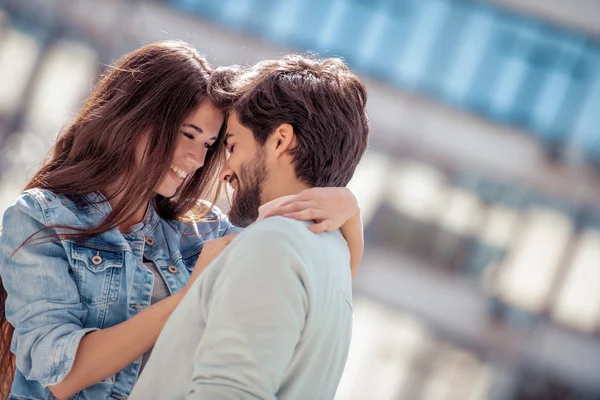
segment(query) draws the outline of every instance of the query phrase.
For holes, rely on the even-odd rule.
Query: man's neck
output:
[[[271,185],[275,189],[268,192],[266,196],[266,200],[259,208],[259,216],[257,221],[263,219],[266,214],[294,196],[309,188],[309,186],[297,180],[285,182],[285,184],[275,185]]]
[[[265,196],[264,202],[265,204],[269,202],[280,198],[286,196],[291,196],[296,195],[309,188],[309,186],[303,183],[296,179],[283,182],[269,184],[270,188],[266,191]]]

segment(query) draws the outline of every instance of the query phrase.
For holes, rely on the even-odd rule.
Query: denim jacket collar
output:
[[[161,219],[151,201],[147,207],[144,219],[139,223],[133,225],[125,235],[141,232],[144,236],[148,236],[153,233]],[[92,192],[83,196],[89,204],[93,206],[100,211],[103,217],[107,215],[112,211],[112,207],[104,195],[99,192]]]

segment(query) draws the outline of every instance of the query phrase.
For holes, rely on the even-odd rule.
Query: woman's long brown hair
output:
[[[218,139],[214,149],[207,154],[204,166],[193,174],[182,186],[175,197],[170,199],[155,194],[156,190],[171,163],[183,121],[204,99],[219,100],[209,97],[207,91],[212,72],[208,62],[186,43],[178,41],[164,41],[144,46],[126,55],[108,68],[79,112],[60,134],[52,151],[41,168],[26,185],[26,189],[41,188],[65,195],[75,196],[98,191],[110,198],[120,194],[121,200],[98,225],[82,230],[61,231],[61,238],[75,240],[91,238],[118,226],[133,216],[137,210],[152,202],[160,216],[166,219],[180,219],[186,217],[197,220],[205,215],[208,208],[199,206],[198,200],[210,196],[214,202],[220,191],[218,173],[225,156],[222,140]],[[0,394],[7,399],[15,372],[15,360],[10,348],[13,328],[6,319],[5,308],[7,293],[0,280]],[[140,135],[149,133],[147,151],[140,166],[135,163],[135,151]],[[56,226],[43,229],[55,232],[53,228],[70,228]],[[55,233],[41,238],[56,237]]]

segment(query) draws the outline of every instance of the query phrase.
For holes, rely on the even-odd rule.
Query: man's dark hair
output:
[[[213,82],[209,86],[209,94],[214,101],[231,112],[236,112],[240,123],[251,130],[258,143],[262,146],[279,125],[286,123],[291,125],[297,138],[297,146],[291,150],[296,176],[308,185],[319,187],[347,185],[368,143],[369,125],[366,110],[367,91],[365,86],[340,58],[315,59],[299,55],[289,55],[280,59],[264,61],[246,69],[236,66],[217,69],[213,75]]]

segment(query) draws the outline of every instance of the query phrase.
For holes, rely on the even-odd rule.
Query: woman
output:
[[[196,277],[231,240],[228,234],[237,231],[217,209],[197,201],[201,198],[217,198],[219,193],[218,172],[226,155],[221,141],[225,115],[206,94],[211,71],[208,63],[184,42],[167,41],[142,47],[122,58],[102,78],[80,112],[61,134],[50,158],[28,183],[25,191],[5,213],[0,241],[0,276],[4,283],[0,307],[4,310],[0,354],[2,378],[7,379],[5,390],[14,399],[67,398],[76,394],[78,399],[121,398],[129,394],[148,354],[165,322]],[[349,239],[354,265],[360,257],[362,246],[355,199],[343,188],[309,190],[298,196],[301,204],[320,209],[322,219],[333,220],[332,230],[351,217],[353,221],[342,228]],[[16,354],[16,370],[7,377],[4,372],[14,365],[8,347]],[[300,208],[292,206],[283,207],[286,213]]]

